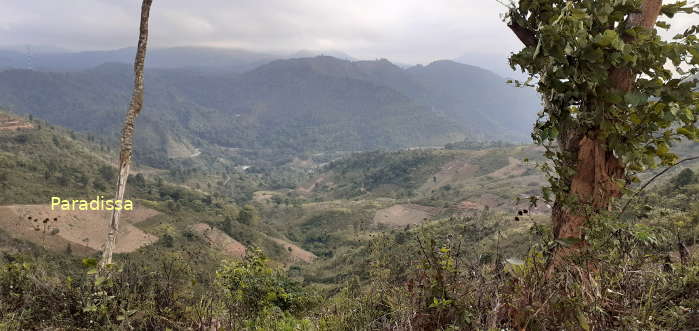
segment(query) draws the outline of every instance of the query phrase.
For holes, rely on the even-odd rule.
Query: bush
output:
[[[225,304],[231,316],[237,316],[239,320],[249,320],[261,314],[278,313],[299,313],[312,307],[318,300],[314,294],[308,292],[302,288],[301,284],[288,278],[282,271],[268,266],[268,261],[261,251],[253,248],[249,250],[243,261],[237,262],[233,261],[225,263],[216,273],[216,279],[219,286],[223,289]]]
[[[699,182],[699,178],[692,169],[684,168],[678,175],[672,179],[672,182],[676,188],[680,188],[685,186]]]

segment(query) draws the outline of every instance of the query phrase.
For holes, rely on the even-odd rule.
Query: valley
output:
[[[546,14],[536,39],[522,38],[521,25],[531,25],[530,17],[510,8],[507,25],[526,46],[520,53],[510,53],[509,64],[531,74],[528,81],[514,83],[486,69],[448,59],[408,65],[382,58],[359,59],[338,51],[273,52],[203,46],[151,47],[146,59],[131,66],[134,49],[41,52],[24,64],[21,51],[0,48],[0,330],[381,330],[523,330],[690,329],[698,326],[699,144],[696,69],[677,79],[664,66],[690,60],[697,39],[682,35],[686,43],[664,44],[638,30],[606,30],[590,36],[583,32],[636,13],[627,3],[581,9],[571,1],[554,21]],[[139,50],[146,55],[148,12],[142,10]],[[592,20],[590,12],[606,16],[598,22]],[[634,68],[616,72],[619,62]],[[662,7],[665,16],[680,8]],[[653,45],[634,46],[634,38]],[[559,25],[570,28],[552,35]],[[186,21],[207,30],[198,20]]]

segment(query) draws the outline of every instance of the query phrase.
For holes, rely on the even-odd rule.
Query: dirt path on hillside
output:
[[[297,187],[296,191],[300,193],[308,194],[313,192],[317,185],[323,182],[327,179],[327,175],[324,175],[320,176],[314,180],[306,187],[306,185]]]

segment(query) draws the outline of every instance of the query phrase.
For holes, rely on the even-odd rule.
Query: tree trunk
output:
[[[141,10],[141,15],[138,46],[134,64],[134,87],[131,100],[122,131],[121,140],[121,148],[119,156],[119,174],[117,185],[116,200],[123,200],[129,172],[130,161],[132,156],[134,127],[136,118],[142,109],[144,91],[143,76],[144,63],[146,52],[148,33],[148,23],[150,8],[153,0],[143,0]],[[107,238],[105,243],[101,263],[102,267],[112,263],[112,257],[116,242],[116,238],[118,233],[121,210],[114,209],[111,218],[108,228]]]
[[[558,265],[560,259],[580,250],[586,244],[582,237],[582,230],[592,213],[608,209],[613,198],[621,197],[621,188],[615,181],[623,178],[625,173],[624,164],[605,148],[604,143],[595,138],[586,135],[576,140],[567,152],[573,152],[577,157],[575,164],[576,172],[571,181],[569,194],[575,199],[575,207],[567,206],[561,201],[556,201],[552,212],[553,234],[555,239],[580,239],[570,246],[558,247],[554,253],[553,265]]]
[[[598,139],[595,132],[574,132],[561,140],[560,146],[563,151],[578,156],[573,161],[576,172],[570,182],[569,193],[577,203],[573,210],[559,201],[555,202],[552,213],[553,234],[556,239],[580,239],[575,244],[565,247],[559,246],[554,252],[550,267],[558,266],[562,259],[581,250],[586,244],[582,237],[582,230],[592,213],[596,213],[609,208],[613,198],[619,198],[622,194],[621,188],[615,181],[625,178],[625,166],[613,153],[606,148],[605,142]],[[627,21],[627,28],[642,27],[648,29],[653,29],[660,12],[662,5],[662,0],[647,0],[642,3],[640,12],[630,15]],[[609,73],[610,84],[617,90],[623,93],[632,90],[636,74],[627,68],[612,68]],[[632,37],[624,34],[624,41],[629,42],[633,41]]]

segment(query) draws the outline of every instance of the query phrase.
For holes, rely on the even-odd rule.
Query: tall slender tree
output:
[[[699,98],[693,90],[695,83],[686,78],[696,73],[699,60],[698,26],[694,26],[670,40],[662,40],[655,27],[669,29],[669,23],[657,20],[661,17],[671,18],[678,13],[696,14],[699,9],[685,0],[663,5],[662,0],[521,0],[510,2],[505,21],[525,47],[509,58],[512,68],[519,67],[530,74],[535,84],[543,99],[543,108],[532,135],[535,142],[546,147],[546,155],[552,162],[542,165],[551,185],[544,190],[545,199],[554,200],[552,215],[553,234],[558,244],[554,251],[552,266],[560,265],[561,259],[587,246],[584,236],[584,229],[591,219],[612,209],[614,200],[621,198],[633,182],[637,182],[636,174],[660,163],[670,165],[678,158],[668,148],[681,137],[696,140],[699,136],[697,125]]]
[[[148,37],[148,24],[150,11],[152,0],[143,0],[141,10],[139,36],[137,51],[134,64],[134,85],[128,111],[125,120],[120,140],[121,146],[119,157],[119,170],[116,195],[116,200],[123,200],[125,192],[129,171],[130,163],[133,151],[133,140],[135,121],[142,108],[144,96],[144,64],[146,53]],[[112,263],[112,256],[116,244],[116,240],[119,229],[119,225],[121,210],[115,209],[112,213],[108,228],[107,237],[105,242],[101,264],[103,267]]]

